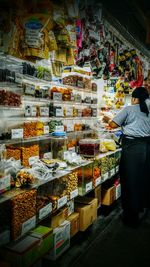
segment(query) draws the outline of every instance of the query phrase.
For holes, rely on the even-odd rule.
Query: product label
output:
[[[18,73],[16,73],[15,76],[15,82],[21,84],[22,82],[22,75],[21,75]]]
[[[48,153],[44,153],[43,158],[48,159],[52,159],[52,153],[50,152],[46,152]]]
[[[107,172],[108,173],[103,174],[103,179],[104,181],[108,179],[109,177],[109,173]]]
[[[100,177],[96,179],[95,182],[95,186],[97,186],[101,184],[101,177]]]
[[[119,170],[119,166],[120,165],[116,166],[116,172],[120,171]]]
[[[39,210],[39,218],[40,220],[47,216],[48,215],[52,212],[52,203],[50,203],[44,207],[43,208]]]
[[[25,94],[30,95],[34,95],[35,93],[35,86],[33,85],[29,85],[31,84],[27,85],[27,83],[25,89]]]
[[[23,138],[23,129],[12,129],[11,132],[11,138],[14,139]]]
[[[64,130],[64,126],[62,125],[58,126],[56,126],[55,131],[58,132],[63,132]]]
[[[115,175],[115,171],[116,173],[115,168],[114,168],[110,170],[110,176],[111,176]]]
[[[62,101],[62,94],[57,92],[54,92],[53,95],[53,100],[58,101]]]
[[[0,192],[10,187],[11,183],[11,179],[10,175],[11,174],[7,175],[4,177],[0,178]]]
[[[65,205],[67,202],[67,196],[65,196],[59,199],[58,200],[57,207],[58,209]]]
[[[78,189],[76,189],[70,193],[70,199],[72,199],[76,197],[77,195],[78,197]]]
[[[86,184],[85,192],[86,191],[87,192],[91,190],[92,190],[92,182],[90,182]]]
[[[36,216],[34,216],[22,224],[22,232],[21,233],[22,235],[26,233],[30,230],[36,226]]]
[[[116,187],[116,199],[118,199],[121,195],[121,184],[118,184]]]
[[[50,126],[46,125],[44,127],[44,134],[49,134],[49,127]]]
[[[30,107],[30,110],[31,116],[36,117],[37,110],[36,107]]]
[[[39,158],[39,156],[32,156],[34,157],[30,157],[29,160],[29,165],[33,165],[34,161],[35,163]]]
[[[66,116],[73,116],[73,109],[71,108],[67,108],[66,111]]]
[[[71,147],[67,149],[70,151],[75,152],[75,147]]]
[[[40,107],[40,116],[44,116],[42,117],[47,116],[48,118],[49,114],[49,108],[47,107]]]
[[[56,111],[56,117],[63,117],[63,112],[62,108],[57,108]]]

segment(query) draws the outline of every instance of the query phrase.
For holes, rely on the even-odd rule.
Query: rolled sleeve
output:
[[[119,126],[122,126],[125,122],[127,118],[128,114],[128,111],[126,106],[125,108],[118,113],[112,120],[114,122]]]

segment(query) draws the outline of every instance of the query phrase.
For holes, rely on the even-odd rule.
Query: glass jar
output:
[[[51,140],[51,144],[52,158],[54,159],[58,158],[56,159],[63,159],[64,157],[64,152],[67,151],[67,146],[68,140],[67,136],[58,136],[56,137],[52,137]]]

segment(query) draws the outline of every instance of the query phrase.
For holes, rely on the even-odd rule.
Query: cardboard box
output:
[[[55,213],[56,214],[51,217],[50,227],[54,229],[61,225],[66,219],[68,216],[68,209],[66,208],[64,208],[60,210]]]
[[[53,229],[51,228],[49,228],[45,226],[39,226],[33,230],[30,235],[34,237],[35,237],[39,238],[40,242],[40,244],[38,248],[38,250],[39,258],[44,256],[53,246]]]
[[[69,222],[70,220],[70,237],[73,237],[79,230],[79,213],[75,212],[74,213],[70,215],[67,219]]]
[[[4,248],[3,255],[5,255],[5,259],[11,263],[11,267],[28,267],[30,266],[37,261],[39,256],[38,254],[38,250],[40,243],[40,239],[36,237],[33,237],[28,235],[28,236],[25,237],[18,241],[13,242]]]
[[[96,220],[97,216],[97,208],[98,202],[97,198],[92,199],[94,198],[80,197],[82,198],[77,198],[77,201],[75,207],[75,211],[79,213],[79,229],[80,231],[84,231]]]
[[[107,189],[102,189],[102,205],[106,205],[108,206],[112,204],[116,199],[116,188],[117,187],[113,186]]]
[[[46,259],[55,260],[66,250],[69,248],[70,244],[70,222],[66,220],[60,226],[53,230],[53,237],[54,243],[53,247],[45,257]]]
[[[97,186],[94,190],[94,197],[98,199],[98,207],[101,206],[101,185]]]

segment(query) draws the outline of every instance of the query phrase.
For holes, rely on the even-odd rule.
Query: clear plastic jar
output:
[[[97,155],[98,153],[99,155],[99,147],[100,143],[98,139],[83,139],[79,141],[79,153],[84,156],[87,157],[93,157]]]

